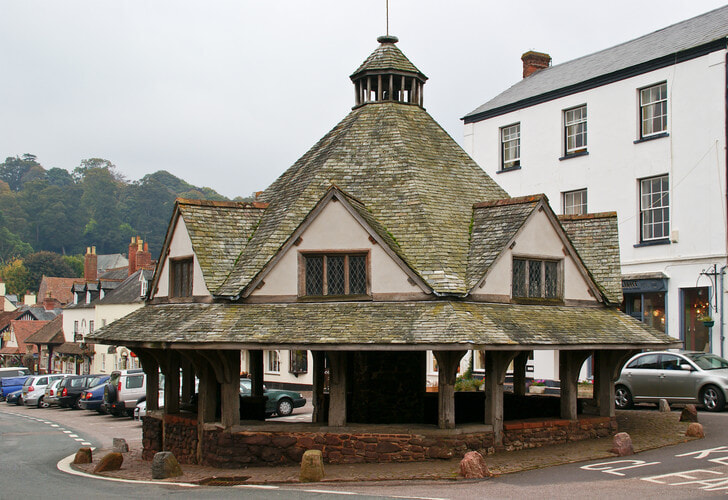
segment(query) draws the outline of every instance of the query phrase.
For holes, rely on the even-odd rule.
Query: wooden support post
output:
[[[184,355],[181,359],[182,377],[181,401],[186,404],[190,402],[194,394],[195,388],[195,374],[193,365]]]
[[[587,358],[591,355],[591,351],[559,351],[559,367],[560,389],[560,408],[561,418],[569,420],[577,420],[577,415],[578,377],[582,365]]]
[[[167,368],[164,373],[165,377],[164,383],[165,391],[164,398],[165,410],[165,414],[178,414],[180,407],[179,403],[180,389],[180,355],[177,351],[171,350],[164,351],[167,358]]]
[[[154,356],[147,352],[146,350],[136,349],[135,352],[142,364],[142,368],[146,376],[146,407],[148,411],[158,410],[159,406],[158,402],[159,396],[159,365]]]
[[[467,351],[432,351],[438,363],[438,427],[442,429],[451,429],[455,427],[455,414],[454,387],[460,360],[465,355]]]
[[[347,353],[339,351],[329,351],[328,354],[330,372],[329,379],[330,390],[329,391],[329,398],[328,425],[332,427],[346,426],[346,414],[347,410],[346,403],[346,361]]]
[[[526,367],[530,352],[531,351],[522,351],[516,356],[514,360],[513,383],[513,387],[514,395],[523,396],[526,394]]]
[[[494,444],[502,447],[503,433],[503,386],[507,369],[510,363],[518,353],[509,351],[486,351],[485,382],[485,390],[486,394],[485,399],[485,424],[491,425],[493,429],[494,439]]]
[[[325,417],[326,413],[325,406],[324,386],[325,370],[325,353],[321,351],[312,351],[313,365],[313,393],[312,397],[313,409],[312,422],[322,424],[326,422]]]
[[[225,380],[221,381],[221,417],[223,428],[228,429],[240,423],[240,351],[227,350],[225,351],[218,351],[219,356],[225,367]]]

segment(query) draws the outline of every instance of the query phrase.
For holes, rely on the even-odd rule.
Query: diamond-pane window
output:
[[[327,273],[328,295],[343,295],[345,292],[345,256],[327,256]]]
[[[349,257],[349,286],[351,294],[366,294],[366,257],[362,255]]]
[[[529,259],[513,259],[512,284],[512,296],[515,298],[535,298],[556,299],[560,299],[560,288],[559,284],[560,280],[559,265],[558,261],[548,261]]]
[[[305,271],[304,295],[309,296],[318,296],[365,295],[367,291],[367,266],[366,255],[357,254],[353,255],[341,253],[330,255],[304,255]]]
[[[306,295],[323,295],[323,256],[308,256],[305,258],[306,274]]]

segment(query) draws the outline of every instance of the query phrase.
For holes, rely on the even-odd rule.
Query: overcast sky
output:
[[[57,167],[73,170],[83,158],[100,157],[111,161],[132,181],[162,168],[198,186],[208,186],[229,197],[244,196],[267,186],[349,112],[355,98],[349,76],[377,46],[376,37],[385,32],[385,0],[271,0],[254,2],[246,0],[0,0],[0,159],[32,152],[46,168]],[[606,2],[568,1],[390,0],[390,33],[400,37],[399,47],[429,79],[424,90],[425,108],[461,144],[463,125],[459,118],[521,79],[521,53],[531,49],[550,53],[555,64],[612,46],[721,6],[722,2],[705,0],[648,2],[617,0]]]

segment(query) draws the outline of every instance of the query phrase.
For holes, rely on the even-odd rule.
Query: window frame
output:
[[[299,252],[299,256],[298,297],[304,299],[343,300],[360,300],[363,298],[371,298],[371,271],[370,252],[367,248],[360,250],[336,250],[314,251],[303,251]],[[344,257],[344,294],[328,294],[328,257]],[[322,295],[307,294],[307,287],[306,282],[307,278],[306,263],[309,257],[322,257]],[[354,294],[350,293],[350,266],[349,261],[350,257],[364,257],[365,261],[365,293],[361,294]]]
[[[670,236],[671,219],[670,208],[670,183],[669,174],[663,174],[661,175],[638,179],[638,186],[639,228],[639,239],[641,243],[667,241]],[[659,193],[665,193],[659,198],[662,199],[666,194],[667,198],[667,204],[654,207],[644,208],[643,203],[645,196],[644,186],[646,182],[649,182],[666,179],[667,183],[666,190],[659,191]],[[656,213],[663,210],[666,215],[666,220],[664,219],[659,223],[652,222],[646,223],[645,216],[649,213]],[[659,236],[654,236],[654,228],[666,223],[663,234]],[[651,226],[653,236],[645,237],[647,225]],[[651,191],[648,196],[652,196],[655,194]]]
[[[639,139],[647,139],[664,135],[668,133],[668,121],[669,117],[668,108],[668,99],[667,82],[664,81],[639,88],[637,97],[638,101]],[[659,88],[664,86],[664,97],[659,98],[655,101],[651,101],[645,104],[643,101],[643,92]],[[645,132],[645,125],[648,121],[654,125],[654,120],[660,117],[664,117],[664,123],[659,131],[652,130],[649,134]],[[664,112],[658,115],[653,115],[651,118],[645,119],[645,113],[647,109],[653,109],[661,103],[664,103]]]
[[[521,168],[521,122],[516,122],[499,128],[499,143],[500,171],[506,171]],[[508,161],[506,161],[506,157],[507,143],[512,143],[515,142],[515,149],[517,152],[516,156]],[[506,131],[515,127],[518,128],[517,133],[517,137],[506,140],[505,137]]]
[[[564,295],[564,270],[563,259],[539,256],[517,255],[513,255],[511,262],[511,300],[515,302],[563,303]],[[540,263],[540,296],[535,296],[530,295],[530,274],[529,272],[530,262],[536,262]],[[546,262],[556,264],[556,297],[546,297]],[[527,263],[525,266],[523,287],[525,291],[526,295],[516,295],[515,265],[515,261],[523,261]]]
[[[172,298],[184,299],[193,297],[194,285],[194,256],[183,256],[179,257],[169,258],[169,297]],[[183,292],[189,292],[189,294],[177,294],[177,281],[180,268],[185,265],[189,266],[188,275],[188,281]]]
[[[586,153],[588,149],[588,123],[587,104],[581,104],[564,110],[562,115],[563,119],[563,126],[564,156],[572,156]],[[583,143],[581,146],[569,148],[569,137],[583,136]],[[569,121],[568,114],[583,109],[582,116],[578,119]],[[583,123],[583,130],[579,132],[570,135],[569,131],[571,127],[577,127]]]
[[[561,193],[562,203],[562,215],[586,215],[588,212],[588,203],[587,188],[567,191]],[[567,197],[578,193],[583,194],[581,198],[582,203],[576,204],[573,203],[570,205],[567,204]],[[567,211],[567,207],[574,207],[579,206],[580,208],[583,204],[583,211],[573,212]]]

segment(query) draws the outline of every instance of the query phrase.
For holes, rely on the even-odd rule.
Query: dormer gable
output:
[[[372,216],[361,202],[332,186],[289,238],[280,251],[254,280],[242,296],[254,301],[269,300],[277,301],[333,299],[344,300],[396,299],[405,297],[424,298],[432,291],[419,276],[410,268],[401,255],[396,243],[383,227]]]
[[[474,299],[500,302],[558,304],[596,304],[605,301],[602,293],[550,207],[545,194],[490,202],[475,205],[471,249],[471,294]]]

